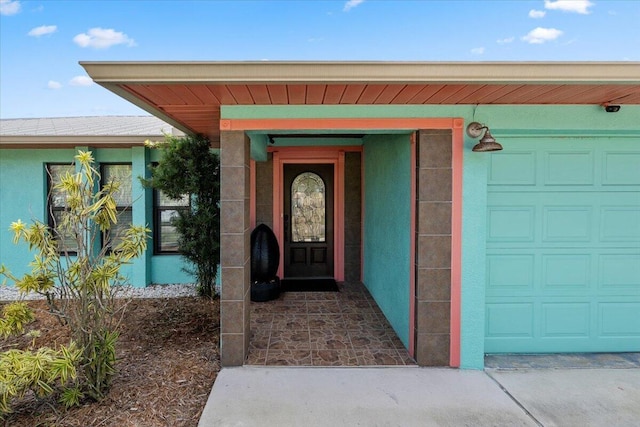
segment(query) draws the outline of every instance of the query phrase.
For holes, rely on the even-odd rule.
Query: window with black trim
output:
[[[180,199],[176,200],[168,197],[160,190],[155,190],[154,193],[154,248],[156,254],[174,254],[179,252],[179,234],[172,222],[178,215],[180,211],[189,210],[191,206],[190,198],[188,194],[183,195]]]
[[[75,237],[72,233],[62,231],[60,224],[62,224],[63,213],[66,207],[66,198],[63,192],[55,188],[62,180],[62,178],[68,174],[75,175],[75,165],[71,164],[56,164],[51,163],[46,164],[47,180],[47,218],[49,227],[54,231],[54,238],[56,239],[59,252],[66,252],[74,255],[77,251],[77,243]]]
[[[132,166],[130,163],[126,164],[117,164],[103,163],[101,166],[101,173],[102,187],[106,184],[115,182],[119,183],[119,190],[113,194],[116,203],[117,215],[117,223],[113,225],[109,231],[110,235],[110,249],[118,246],[123,238],[125,231],[129,228],[132,223]]]

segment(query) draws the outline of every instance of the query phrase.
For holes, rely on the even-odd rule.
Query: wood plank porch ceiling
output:
[[[219,144],[220,132],[219,126],[221,106],[230,105],[516,105],[600,105],[604,103],[640,104],[640,63],[600,64],[596,63],[532,64],[488,64],[491,68],[482,68],[484,64],[443,64],[451,67],[442,70],[469,70],[480,75],[434,75],[421,79],[418,72],[440,67],[442,64],[403,64],[323,63],[316,64],[302,63],[282,64],[262,63],[207,63],[201,64],[185,63],[181,69],[179,63],[161,63],[156,66],[166,68],[166,73],[144,75],[155,64],[119,63],[82,63],[95,81],[146,110],[188,132],[206,134],[214,145]],[[394,80],[385,67],[407,72]],[[625,72],[620,78],[598,74],[610,70]],[[221,74],[208,79],[197,73],[221,70]],[[505,69],[505,74],[494,77],[489,73]],[[355,74],[372,71],[374,74]],[[247,72],[240,76],[235,72]]]

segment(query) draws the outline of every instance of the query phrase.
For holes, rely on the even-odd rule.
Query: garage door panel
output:
[[[527,205],[529,206],[490,206],[488,212],[488,238],[489,242],[534,242],[535,224],[535,206]]]
[[[532,254],[499,254],[494,255],[489,255],[487,259],[487,294],[500,295],[507,291],[512,295],[533,295],[534,289],[535,256]]]
[[[593,237],[593,210],[591,206],[546,206],[542,208],[542,225],[543,230],[542,239],[543,242],[590,242]]]
[[[626,253],[608,253],[599,255],[599,287],[601,291],[607,294],[619,294],[628,295],[636,298],[640,297],[640,254]],[[640,318],[640,311],[637,316]]]
[[[544,294],[583,295],[588,292],[592,285],[591,280],[591,256],[588,254],[550,254],[542,256],[542,290]]]
[[[593,151],[588,150],[582,151],[548,151],[544,152],[543,173],[544,180],[543,185],[551,186],[562,185],[594,185],[594,168],[595,164]]]
[[[541,312],[541,325],[542,323],[541,337],[577,337],[588,338],[591,330],[591,304],[587,303],[554,303],[542,303]]]
[[[520,141],[490,158],[487,219],[486,352],[563,352],[640,351],[640,141],[602,138],[589,140]]]
[[[604,302],[599,305],[599,335],[609,337],[640,337],[640,302],[635,303],[619,302]]]
[[[492,156],[489,160],[489,169],[488,178],[489,184],[494,185],[527,186],[532,186],[536,184],[536,153],[533,151],[514,151],[516,152],[503,153],[499,156]]]
[[[501,303],[487,304],[486,317],[486,332],[488,337],[533,337],[534,313],[533,304]]]
[[[640,185],[640,169],[638,166],[640,163],[640,152],[631,151],[605,151],[603,155],[603,170],[602,183],[605,185],[625,186],[636,185]]]
[[[640,242],[640,205],[638,206],[602,206],[600,216],[600,240],[604,242]]]

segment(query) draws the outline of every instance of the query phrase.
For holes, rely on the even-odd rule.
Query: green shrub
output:
[[[60,221],[52,227],[36,220],[30,226],[19,220],[11,224],[15,243],[26,243],[35,254],[30,273],[20,278],[13,276],[4,266],[0,267],[0,274],[13,281],[22,298],[31,291],[45,296],[50,312],[71,330],[71,342],[57,350],[46,348],[31,350],[11,350],[0,354],[0,416],[9,413],[13,399],[22,397],[29,389],[41,397],[60,391],[60,401],[67,407],[77,404],[84,398],[99,399],[104,396],[116,371],[116,345],[119,325],[128,300],[116,298],[117,292],[128,282],[120,272],[121,267],[142,254],[146,249],[149,230],[144,226],[130,225],[122,236],[112,236],[109,231],[119,221],[114,196],[119,190],[119,182],[106,183],[100,191],[94,191],[101,179],[90,152],[81,151],[75,156],[79,172],[65,175],[52,190],[66,201]],[[5,306],[0,324],[0,335],[6,336],[23,332],[25,325],[33,319],[33,315],[23,300]],[[73,252],[64,246],[67,241],[73,241]],[[119,237],[117,246],[112,247],[115,237]]]
[[[197,278],[199,295],[211,297],[215,296],[215,286],[220,256],[220,164],[219,155],[211,150],[209,140],[199,136],[176,137],[167,135],[164,142],[154,143],[147,141],[147,145],[161,150],[162,154],[160,161],[152,169],[152,177],[147,180],[142,180],[143,184],[160,190],[168,197],[175,200],[181,200],[185,195],[189,196],[191,203],[190,209],[178,211],[173,223],[179,234],[179,252],[189,263],[185,270]]]

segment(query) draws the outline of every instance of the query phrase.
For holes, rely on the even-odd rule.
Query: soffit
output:
[[[82,62],[81,64],[96,82],[160,118],[187,132],[207,135],[215,146],[219,141],[220,108],[224,105],[518,105],[598,105],[605,103],[640,104],[640,62],[517,62],[460,63],[390,62]]]

